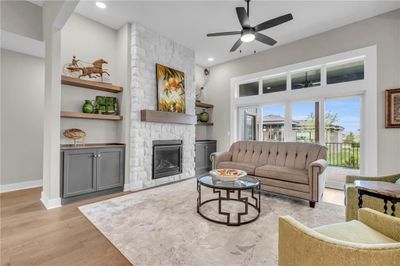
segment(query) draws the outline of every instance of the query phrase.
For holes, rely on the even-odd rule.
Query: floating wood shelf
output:
[[[195,125],[197,119],[195,115],[189,115],[181,113],[170,112],[166,112],[150,110],[141,110],[141,121],[151,122],[162,123],[171,123],[184,124]]]
[[[123,117],[119,115],[107,115],[99,114],[87,113],[75,112],[71,112],[61,111],[60,116],[64,118],[68,118],[87,119],[108,120],[115,121],[119,121],[123,119]]]
[[[201,102],[196,102],[195,105],[196,103],[196,107],[207,108],[212,108],[215,107],[211,104],[209,104]]]
[[[79,87],[96,90],[109,92],[114,93],[119,93],[123,91],[123,87],[117,86],[111,84],[80,79],[66,76],[62,76],[61,79],[61,83],[65,85],[67,85]]]
[[[213,126],[213,123],[208,122],[206,123],[199,122],[195,125],[200,126]]]

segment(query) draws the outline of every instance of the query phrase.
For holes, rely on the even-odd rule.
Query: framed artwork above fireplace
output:
[[[170,68],[166,66],[160,64],[156,64],[157,93],[158,95],[158,111],[185,113],[186,108],[185,97],[185,87],[184,72]]]

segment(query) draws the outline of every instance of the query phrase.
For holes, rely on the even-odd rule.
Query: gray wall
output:
[[[43,131],[44,95],[44,63],[43,59],[13,52],[1,49],[1,167],[1,185],[28,181],[42,179],[42,165]]]
[[[228,122],[230,118],[230,78],[292,64],[343,52],[373,45],[377,45],[378,74],[378,159],[378,174],[388,174],[400,171],[400,129],[385,129],[385,119],[384,90],[392,88],[400,88],[400,9],[394,11],[320,34],[271,49],[249,56],[212,67],[211,71],[210,80],[206,88],[206,101],[214,104],[214,124],[211,137],[218,140],[218,150],[227,150],[230,144],[230,126]]]
[[[73,55],[79,59],[86,62],[92,62],[100,58],[105,59],[108,63],[103,66],[110,74],[110,80],[113,84],[120,85],[124,85],[118,83],[114,69],[117,67],[117,31],[94,21],[74,13],[69,19],[63,28],[61,34],[61,60],[62,64],[70,63]],[[66,129],[73,128],[80,128],[86,132],[85,142],[90,143],[121,142],[120,133],[120,122],[100,120],[89,120],[61,118],[61,130],[60,135],[62,144],[67,144],[72,143],[72,140],[64,137],[63,133]],[[117,94],[62,85],[61,110],[66,111],[70,111],[81,112],[84,100],[95,100],[95,96],[105,96],[118,97],[121,104],[121,94]]]
[[[42,9],[41,7],[27,1],[1,1],[1,29],[3,30],[34,39],[42,41],[43,40],[42,21]]]

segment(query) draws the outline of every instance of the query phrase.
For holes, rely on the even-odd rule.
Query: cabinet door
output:
[[[108,148],[106,149],[97,149],[97,191],[113,188],[123,186],[124,180],[124,148]]]
[[[197,174],[199,173],[203,173],[207,170],[206,151],[206,144],[200,143],[195,145],[195,169]]]
[[[216,144],[214,143],[209,143],[208,145],[207,143],[206,153],[207,169],[207,170],[211,170],[212,166],[212,162],[210,158],[210,155],[215,152],[216,152]]]
[[[96,191],[96,157],[95,159],[96,149],[81,149],[79,150],[69,150],[64,152],[63,161],[63,197],[68,197],[75,196]]]

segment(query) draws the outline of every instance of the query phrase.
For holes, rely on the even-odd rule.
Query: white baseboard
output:
[[[50,209],[57,208],[62,206],[61,203],[61,199],[60,197],[52,199],[49,199],[46,194],[42,191],[41,194],[41,199],[40,199],[42,203],[45,207],[46,209]]]
[[[42,186],[42,179],[37,179],[39,180],[34,180],[23,182],[14,183],[2,185],[0,185],[0,193],[7,192],[15,191],[25,189],[33,188]]]

